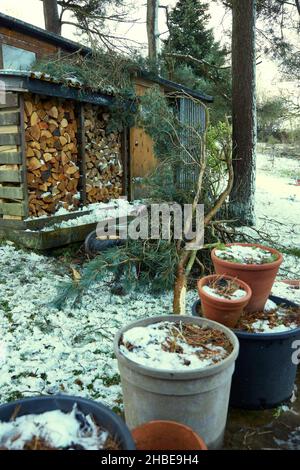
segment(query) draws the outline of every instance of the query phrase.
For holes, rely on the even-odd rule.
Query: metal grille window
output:
[[[200,158],[199,139],[195,139],[195,133],[192,128],[197,130],[201,135],[204,131],[205,127],[205,109],[201,104],[190,99],[184,97],[179,99],[179,118],[183,126],[180,136],[182,145],[189,151],[190,155],[183,148],[181,151],[181,159],[182,163],[179,163],[176,169],[175,176],[175,182],[178,189],[190,190],[194,187],[198,177],[199,169],[198,163]]]

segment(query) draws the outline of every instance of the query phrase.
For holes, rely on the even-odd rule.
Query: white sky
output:
[[[44,27],[44,23],[42,1],[38,0],[0,0],[0,11],[4,13],[40,27]],[[257,67],[257,82],[259,95],[277,94],[279,89],[286,90],[290,88],[290,85],[281,81],[276,65],[272,62],[264,58],[262,64]],[[122,25],[118,32],[119,33],[144,44],[146,44],[147,39],[146,35],[145,20],[146,15],[145,0],[135,0],[134,3],[135,8],[134,12],[134,16],[141,24],[127,25]],[[230,25],[230,19],[228,16],[224,18],[224,10],[213,2],[211,5],[211,12],[212,16],[211,25],[214,29],[216,39],[223,41],[224,36],[224,29]],[[63,29],[63,35],[69,38],[80,42],[80,37],[76,36],[74,28],[65,25]],[[165,16],[164,9],[159,9],[160,14],[159,29],[161,33],[166,31]],[[173,6],[177,0],[164,0],[161,4]]]

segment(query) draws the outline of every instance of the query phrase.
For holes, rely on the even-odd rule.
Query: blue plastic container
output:
[[[41,396],[22,399],[4,404],[0,406],[0,421],[9,421],[16,410],[18,409],[17,416],[32,414],[40,414],[48,411],[59,410],[66,413],[71,412],[75,403],[78,405],[78,409],[85,415],[92,415],[97,425],[102,427],[109,432],[120,446],[122,450],[135,450],[135,445],[131,434],[124,421],[106,406],[94,401],[78,397],[63,395],[58,395],[54,396]]]

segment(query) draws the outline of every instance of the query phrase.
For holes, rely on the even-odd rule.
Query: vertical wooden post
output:
[[[122,133],[121,136],[121,154],[122,158],[123,176],[122,187],[123,191],[123,195],[126,195],[130,201],[130,190],[129,167],[129,132],[128,128],[125,128]]]
[[[23,196],[24,212],[24,218],[29,217],[29,198],[28,189],[27,176],[26,153],[25,127],[24,116],[25,109],[24,106],[24,96],[21,92],[19,95],[20,125],[20,129],[19,129],[21,140],[20,146],[22,162],[22,167],[21,171],[22,179]]]
[[[81,196],[81,201],[82,205],[85,205],[87,200],[86,195],[86,154],[85,150],[86,144],[85,132],[84,113],[84,103],[79,103],[77,107],[78,115],[78,155],[79,159],[80,177],[80,188],[79,188]]]

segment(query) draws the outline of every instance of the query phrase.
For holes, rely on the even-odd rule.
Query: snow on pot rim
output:
[[[211,251],[211,257],[213,261],[215,260],[224,266],[233,267],[234,265],[237,269],[244,270],[254,270],[252,271],[261,270],[270,270],[281,264],[283,260],[282,254],[277,250],[273,248],[264,246],[264,245],[252,243],[229,243],[224,246],[227,247],[235,246],[248,247],[255,247],[260,249],[266,252],[270,252],[278,257],[275,261],[258,264],[254,264],[240,263],[233,261],[226,260],[216,255],[216,251],[224,251],[226,250],[221,250],[216,247]]]
[[[284,331],[280,332],[269,333],[261,332],[248,332],[234,328],[230,329],[237,337],[241,339],[258,340],[265,341],[285,339],[287,336],[291,336],[295,335],[296,336],[300,335],[300,325],[299,327],[288,329]],[[278,304],[286,304],[287,300],[271,295],[269,299]],[[194,316],[197,308],[197,305],[201,305],[201,300],[199,299],[194,302],[192,309],[192,313]],[[288,301],[289,306],[294,307],[298,307],[298,305],[292,302]],[[201,319],[202,317],[197,316]]]
[[[226,305],[226,309],[229,303],[235,305],[240,303],[244,303],[246,300],[250,300],[252,294],[252,290],[248,284],[241,280],[228,275],[221,275],[213,274],[200,279],[197,281],[198,291],[202,291],[208,296],[213,299],[220,302],[220,308],[222,304]],[[224,297],[220,296],[216,296],[209,293],[204,287],[210,282],[218,278],[222,278],[231,280],[236,282],[242,289],[246,294],[238,298],[232,298],[228,299]]]
[[[160,316],[142,319],[128,325],[119,330],[116,335],[114,341],[114,351],[118,360],[133,370],[143,375],[147,376],[176,381],[181,380],[185,380],[197,378],[200,376],[204,377],[216,374],[229,366],[237,358],[239,350],[239,343],[235,334],[228,328],[214,321],[203,318],[197,318],[189,316],[173,315]],[[132,360],[123,354],[120,350],[120,342],[124,333],[136,327],[142,326],[146,327],[152,324],[163,322],[176,322],[181,321],[184,323],[188,323],[219,330],[224,333],[232,344],[233,350],[226,357],[215,364],[188,370],[162,369],[142,365]]]

